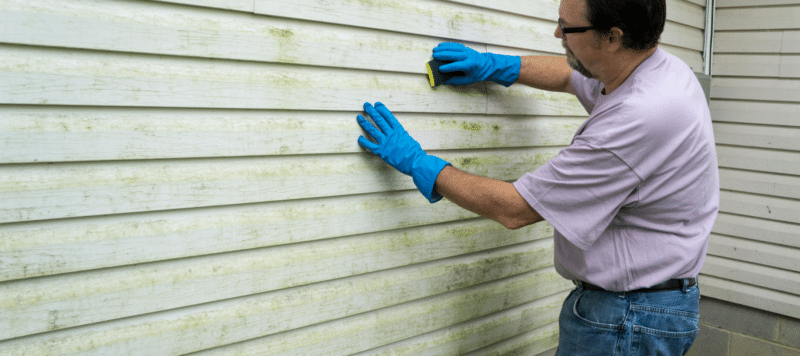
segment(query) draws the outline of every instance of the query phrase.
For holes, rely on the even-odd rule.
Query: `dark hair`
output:
[[[592,26],[596,27],[598,33],[606,35],[610,33],[611,28],[617,27],[623,30],[622,47],[639,51],[647,50],[656,46],[664,27],[666,19],[666,0],[586,0],[588,11],[588,19]]]

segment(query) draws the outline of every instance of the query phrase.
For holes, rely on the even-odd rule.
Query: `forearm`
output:
[[[521,58],[520,76],[515,83],[527,85],[536,88],[545,90],[572,93],[570,82],[572,71],[567,62],[566,58],[553,56],[525,56]]]
[[[440,194],[457,205],[483,216],[499,222],[509,229],[516,229],[543,220],[520,195],[512,184],[494,179],[473,175],[459,170],[451,166],[447,166],[439,174],[433,188]]]

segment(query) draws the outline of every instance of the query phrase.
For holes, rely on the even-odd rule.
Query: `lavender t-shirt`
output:
[[[693,72],[682,60],[658,48],[655,53],[643,62],[620,87],[609,95],[602,94],[603,83],[573,71],[571,82],[578,98],[590,116],[577,131],[570,146],[537,170],[526,174],[513,184],[528,203],[555,228],[555,268],[566,279],[579,279],[613,291],[625,291],[649,287],[673,278],[697,277],[705,259],[707,240],[717,215],[719,204],[719,183],[717,159],[709,109],[702,89]]]

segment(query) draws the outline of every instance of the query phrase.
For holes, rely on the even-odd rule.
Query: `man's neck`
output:
[[[651,56],[657,49],[657,47],[653,48],[642,52],[635,52],[631,51],[627,52],[621,56],[609,60],[609,66],[606,72],[607,76],[604,78],[597,78],[604,84],[603,95],[609,95],[623,84],[639,65]]]

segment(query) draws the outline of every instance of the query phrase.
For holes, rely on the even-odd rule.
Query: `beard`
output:
[[[579,62],[572,51],[567,47],[565,42],[562,42],[562,45],[566,50],[568,64],[570,67],[586,77],[591,79],[595,79],[597,77],[589,71],[586,67]]]

